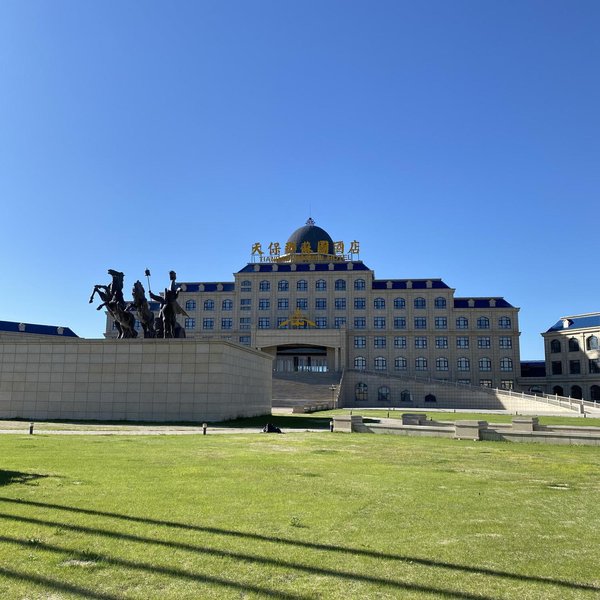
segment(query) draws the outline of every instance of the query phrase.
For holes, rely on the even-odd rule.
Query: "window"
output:
[[[221,329],[225,330],[229,330],[232,329],[233,325],[233,319],[229,318],[222,318],[221,321]]]
[[[435,320],[435,328],[438,329],[447,329],[447,318],[445,317],[436,317]]]
[[[434,307],[437,309],[442,309],[446,308],[447,304],[446,299],[443,297],[436,297],[434,301]]]
[[[346,308],[346,298],[335,298],[334,303],[335,309],[338,310],[345,310]]]
[[[411,402],[412,400],[412,396],[410,391],[408,390],[404,390],[401,392],[401,396],[400,398],[402,402]]]
[[[561,375],[562,373],[562,362],[560,361],[552,361],[551,366],[552,375]]]
[[[225,311],[232,311],[233,309],[233,301],[230,299],[226,299],[222,301],[222,310]]]
[[[250,329],[251,325],[251,318],[249,317],[244,317],[240,318],[240,330],[245,330]]]
[[[579,360],[570,360],[569,363],[569,373],[572,374],[580,374],[581,372],[581,364]]]
[[[570,338],[568,341],[568,351],[571,352],[578,352],[580,349],[579,343],[577,339],[575,338]]]
[[[511,349],[512,347],[512,338],[505,336],[501,336],[499,339],[499,347],[502,349]]]
[[[596,402],[600,401],[600,386],[596,385],[592,385],[590,388],[590,400]]]
[[[386,321],[385,317],[375,317],[374,320],[374,328],[377,329],[385,329],[386,327]]]
[[[594,335],[593,335],[586,339],[586,348],[589,350],[597,350],[599,347],[599,343],[598,338]]]
[[[355,336],[354,339],[354,348],[365,348],[366,346],[366,337],[364,336]]]
[[[508,380],[505,379],[501,380],[500,385],[501,389],[508,390],[513,390],[514,388],[514,380]]]
[[[287,325],[284,326],[286,327],[282,327],[285,322],[287,321],[286,317],[277,317],[277,322],[276,320],[277,326],[277,328],[287,328]]]
[[[297,286],[297,291],[307,291],[308,289],[308,284],[306,280],[298,280],[297,283],[296,288]]]
[[[471,384],[471,380],[469,379],[459,379],[461,378],[457,379],[457,383],[460,384],[465,385],[469,385]]]
[[[251,282],[247,280],[241,282],[241,292],[251,292]]]
[[[510,329],[512,325],[511,320],[508,316],[503,316],[499,318],[498,324],[500,329]]]
[[[270,308],[270,300],[268,299],[259,299],[259,310],[269,310]]]
[[[385,357],[380,356],[375,358],[374,362],[374,366],[375,370],[386,370],[387,368],[387,361]]]
[[[500,370],[503,371],[512,371],[513,369],[513,362],[511,358],[507,357],[503,357],[500,361]]]
[[[140,330],[141,326],[141,324],[138,319],[135,319],[134,323],[134,327],[136,330]]]
[[[280,280],[278,283],[278,291],[281,292],[287,292],[289,289],[289,282],[286,280]]]
[[[322,279],[320,279],[315,282],[315,289],[318,291],[325,291],[327,286],[326,283],[326,281]]]
[[[552,393],[556,395],[563,396],[564,392],[563,388],[560,386],[554,386],[552,392]]]
[[[278,310],[288,310],[289,308],[289,300],[286,298],[279,298],[277,302],[277,306]]]
[[[469,347],[469,338],[467,337],[461,336],[456,338],[456,347],[462,349],[468,349]]]
[[[355,397],[356,401],[368,401],[368,388],[367,384],[363,382],[358,382],[355,387]]]
[[[302,310],[307,310],[308,308],[308,299],[304,298],[298,298],[296,301],[296,308]]]
[[[354,360],[354,368],[359,370],[363,370],[366,369],[366,358],[361,356],[357,356]]]
[[[358,310],[365,309],[366,307],[366,299],[364,298],[355,298],[354,301],[354,308]]]
[[[427,326],[425,317],[416,317],[414,320],[414,328],[417,329],[426,329]]]
[[[480,385],[481,387],[492,388],[492,380],[490,379],[480,379]]]
[[[448,347],[448,338],[446,337],[436,337],[435,340],[435,347],[438,349],[447,349]]]
[[[406,303],[405,299],[401,297],[398,297],[394,299],[394,309],[405,309],[406,305]]]
[[[250,336],[240,336],[239,339],[240,344],[244,345],[249,346],[251,342]]]
[[[336,291],[345,291],[346,289],[346,281],[342,279],[339,279],[335,281],[335,285],[334,286]]]
[[[214,319],[212,318],[204,318],[202,328],[205,330],[210,330],[214,329]]]
[[[205,311],[213,311],[214,309],[214,300],[205,300],[203,306]]]
[[[316,298],[315,301],[315,309],[318,310],[326,310],[327,306],[327,302],[326,298]]]
[[[427,370],[427,359],[423,357],[417,357],[415,361],[415,367],[416,371],[423,371]]]
[[[243,311],[247,311],[251,310],[251,299],[241,299],[240,302],[240,310]]]
[[[396,357],[394,362],[394,366],[395,370],[400,371],[406,370],[407,368],[407,359],[403,357]]]
[[[490,320],[486,317],[479,317],[477,320],[477,328],[480,329],[489,329],[490,325]]]
[[[484,357],[479,360],[479,370],[482,371],[491,371],[492,369],[492,362],[490,358]]]
[[[470,369],[470,361],[467,357],[462,357],[458,359],[457,363],[457,367],[458,371],[469,371]]]
[[[468,319],[464,317],[460,317],[456,319],[456,328],[459,329],[468,329]]]
[[[334,328],[339,329],[346,326],[346,318],[344,317],[335,317],[334,320]]]
[[[394,329],[406,329],[406,318],[404,317],[395,317],[394,320]]]
[[[414,308],[417,309],[425,309],[426,307],[426,302],[425,298],[421,297],[418,297],[414,299]]]
[[[263,329],[269,328],[270,326],[270,319],[267,317],[262,317],[258,319],[258,328]]]
[[[389,387],[385,386],[380,386],[378,389],[378,401],[382,401],[385,402],[390,401],[390,399],[391,391]]]
[[[365,280],[361,279],[357,279],[354,283],[354,290],[365,290],[366,288]]]
[[[582,399],[582,389],[581,387],[577,385],[573,385],[571,388],[571,392],[570,394],[572,398],[577,399]]]
[[[366,318],[364,317],[358,317],[354,319],[354,328],[357,329],[365,329],[366,327]]]
[[[427,337],[415,337],[415,348],[420,349],[426,349],[427,347]]]
[[[561,351],[561,343],[558,339],[553,339],[550,344],[550,349],[551,353],[560,353]]]
[[[429,393],[424,397],[424,401],[427,403],[436,402],[437,400],[436,396],[433,394]]]
[[[394,347],[397,348],[405,349],[407,346],[407,341],[405,336],[395,336],[394,339]]]
[[[491,348],[491,338],[489,337],[478,337],[478,348],[481,349]]]
[[[315,320],[315,324],[317,328],[327,328],[327,318],[325,317],[317,317]]]
[[[380,297],[374,299],[374,308],[379,310],[384,309],[385,309],[385,299]]]
[[[441,371],[447,371],[449,370],[449,366],[448,359],[444,357],[438,357],[436,360],[436,370]]]
[[[386,337],[384,336],[375,336],[374,341],[374,348],[378,348],[381,349],[386,348]]]
[[[594,374],[596,374],[600,373],[600,359],[589,359],[589,373]]]
[[[270,282],[267,280],[261,280],[259,284],[259,291],[263,292],[270,291]]]
[[[194,329],[196,324],[196,320],[193,318],[185,318],[184,324],[184,328],[187,329]]]
[[[187,300],[185,304],[185,310],[188,311],[196,310],[196,301],[194,300]]]

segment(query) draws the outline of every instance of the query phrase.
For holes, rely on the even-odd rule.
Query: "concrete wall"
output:
[[[170,340],[117,340],[49,339],[38,337],[21,340],[0,339],[0,418],[101,420],[170,421],[213,421],[271,413],[271,358],[260,352],[224,341]]]

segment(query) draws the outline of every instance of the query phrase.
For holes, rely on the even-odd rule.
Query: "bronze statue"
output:
[[[107,285],[95,285],[88,303],[92,303],[96,294],[100,296],[102,302],[97,308],[98,311],[105,307],[114,321],[118,334],[118,339],[138,337],[135,328],[135,318],[131,313],[127,311],[122,292],[123,288],[124,273],[109,268],[108,273],[112,277],[112,281]]]
[[[129,303],[127,306],[127,310],[131,311],[135,310],[144,333],[144,338],[152,338],[156,337],[155,324],[155,318],[154,313],[150,310],[147,299],[145,295],[145,290],[141,282],[137,280],[132,289],[133,302]]]

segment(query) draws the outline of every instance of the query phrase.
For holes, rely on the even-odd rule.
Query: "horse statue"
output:
[[[132,293],[133,301],[127,305],[127,310],[130,311],[135,310],[136,312],[144,333],[144,338],[153,338],[157,336],[155,329],[155,318],[154,313],[150,310],[148,302],[145,294],[145,290],[141,282],[138,279],[133,286]]]
[[[109,268],[108,272],[112,277],[112,282],[108,285],[103,285],[99,284],[94,287],[88,303],[92,303],[96,294],[98,294],[102,302],[97,308],[98,311],[105,307],[110,315],[113,319],[118,333],[118,339],[138,337],[135,328],[135,318],[131,313],[127,311],[123,297],[122,291],[124,274]]]

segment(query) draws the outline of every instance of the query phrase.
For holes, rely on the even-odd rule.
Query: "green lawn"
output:
[[[0,437],[0,597],[9,599],[116,598],[357,598],[554,599],[600,597],[598,498],[600,494],[600,452],[596,448],[494,443],[351,434],[295,433],[283,435],[163,436],[130,437],[14,435]]]

